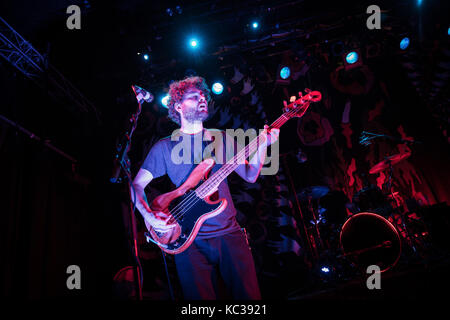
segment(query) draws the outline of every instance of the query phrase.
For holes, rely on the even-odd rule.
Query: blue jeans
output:
[[[208,238],[204,239],[196,238],[189,248],[179,254],[175,255],[175,262],[178,275],[185,299],[188,300],[210,300],[217,299],[217,278],[219,274],[222,278],[229,291],[234,299],[243,300],[260,300],[261,296],[257,280],[255,267],[250,248],[247,243],[246,238],[243,232],[240,230],[235,232],[212,238]]]

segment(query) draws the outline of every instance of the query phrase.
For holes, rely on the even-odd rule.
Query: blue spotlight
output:
[[[280,71],[280,76],[282,79],[286,79],[289,78],[290,74],[290,68],[286,66],[287,67],[283,67]]]
[[[164,96],[161,100],[162,105],[167,108],[168,108],[168,104],[170,97],[168,94]]]
[[[401,50],[405,50],[409,45],[410,43],[410,39],[407,37],[403,38],[400,42],[400,48]]]
[[[321,268],[321,271],[325,273],[329,273],[330,271],[331,270],[327,267],[325,266]]]
[[[197,39],[193,39],[195,38],[191,39],[190,39],[189,43],[192,48],[194,48],[198,46],[198,42]]]
[[[146,54],[142,57],[146,60],[150,59],[149,58],[148,54]]]
[[[257,29],[259,27],[259,23],[255,21],[255,22],[252,23],[252,25],[253,29]]]
[[[223,88],[224,89],[222,84],[218,82],[217,82],[213,84],[212,89],[213,93],[217,95],[221,94],[223,92]]]
[[[358,53],[354,51],[351,52],[346,55],[346,59],[347,63],[352,64],[358,61]]]

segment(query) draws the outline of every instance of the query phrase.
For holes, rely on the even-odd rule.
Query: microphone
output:
[[[149,92],[142,88],[136,85],[132,85],[132,88],[134,92],[139,103],[142,103],[142,101],[148,102],[149,103],[153,101],[154,100],[154,96]]]

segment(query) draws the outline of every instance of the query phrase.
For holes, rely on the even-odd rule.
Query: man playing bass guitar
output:
[[[192,300],[217,299],[217,280],[220,275],[234,299],[261,300],[253,258],[245,236],[235,217],[236,213],[226,179],[224,179],[214,191],[218,197],[226,200],[226,207],[218,214],[203,221],[195,238],[188,248],[174,255],[177,272],[185,299]],[[208,118],[208,104],[210,100],[210,92],[204,79],[200,77],[190,77],[170,84],[168,109],[170,118],[180,126],[175,139],[169,137],[160,140],[152,147],[133,181],[134,192],[131,192],[133,201],[147,224],[154,232],[161,233],[171,232],[176,226],[174,218],[166,212],[154,210],[147,200],[144,189],[153,179],[167,174],[177,188],[183,185],[198,164],[198,157],[202,158],[206,146],[205,141],[211,141],[211,136],[217,137],[217,133],[225,135],[223,131],[204,129],[203,122]],[[240,164],[233,170],[247,182],[255,182],[259,175],[265,159],[267,146],[278,139],[279,129],[274,128],[269,131],[266,127],[252,161]],[[188,161],[174,161],[174,155],[179,156],[178,152],[173,152],[180,142],[190,146],[191,155],[183,154],[183,160],[187,155]],[[217,171],[225,161],[216,161],[211,170],[211,174]],[[226,146],[223,142],[224,151],[222,155],[226,154]]]

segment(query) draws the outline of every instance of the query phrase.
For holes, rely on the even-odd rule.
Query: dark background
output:
[[[369,169],[386,156],[400,153],[402,148],[409,147],[412,155],[394,167],[394,185],[404,198],[424,207],[449,203],[448,81],[450,65],[448,2],[442,1],[359,1],[355,2],[301,1],[118,1],[8,1],[1,4],[0,16],[41,54],[52,67],[32,80],[4,59],[0,59],[1,115],[10,121],[0,120],[1,184],[0,191],[2,216],[1,239],[2,294],[9,297],[111,297],[127,295],[127,290],[118,290],[113,278],[120,269],[132,264],[127,231],[129,205],[126,183],[110,184],[116,145],[129,128],[129,118],[138,109],[131,85],[136,84],[154,93],[155,102],[144,104],[130,149],[131,171],[134,176],[152,144],[177,127],[167,119],[167,110],[160,102],[171,82],[194,74],[203,76],[210,86],[216,80],[224,82],[224,94],[213,97],[207,128],[261,128],[281,115],[283,101],[307,88],[321,91],[323,99],[308,110],[327,120],[333,130],[325,141],[312,145],[320,137],[312,118],[290,120],[280,131],[280,174],[259,178],[255,190],[231,174],[229,181],[238,209],[238,220],[249,233],[264,297],[286,297],[295,292],[309,293],[313,271],[294,194],[310,186],[322,186],[344,194],[348,202],[368,184],[377,185],[376,176],[368,174]],[[144,287],[148,298],[168,299],[168,289],[160,251],[144,242],[142,221],[138,215],[139,240],[144,271]],[[82,94],[86,110],[55,86],[55,68]],[[410,137],[421,143],[406,145],[390,139],[377,139],[368,147],[358,143],[363,130],[400,138]],[[82,269],[82,290],[66,290],[66,268],[74,263]],[[352,49],[360,50],[362,65],[339,72],[337,82],[332,80],[334,74],[344,66],[343,54]],[[381,30],[368,30],[366,7],[375,3],[382,9]],[[82,11],[81,30],[68,30],[66,7],[78,4]],[[288,82],[279,81],[278,70],[283,63],[291,66],[291,70],[304,71]],[[343,131],[342,116],[346,101],[352,102],[349,123],[352,133],[348,141]],[[149,186],[149,197],[170,189],[170,182],[162,177]],[[276,222],[281,213],[296,219],[297,226],[279,227]],[[185,42],[193,34],[197,35],[201,45],[193,52]],[[412,41],[404,52],[397,45],[406,34]],[[242,93],[244,79],[251,79],[254,86],[250,92]],[[310,133],[312,142],[307,144],[298,134],[302,129]],[[433,246],[446,248],[438,229]],[[238,83],[232,83],[236,67],[243,76]],[[46,146],[46,141],[70,156],[66,157]],[[249,24],[258,18],[261,27],[254,31]],[[348,171],[353,159],[355,164],[353,183]],[[300,150],[307,155],[307,162],[298,161]],[[169,268],[176,288],[172,262],[169,256]],[[42,139],[38,141],[25,132],[31,132]],[[253,104],[251,94],[259,96]],[[444,214],[443,226],[449,222]],[[141,58],[146,52],[150,60]]]

